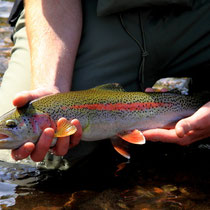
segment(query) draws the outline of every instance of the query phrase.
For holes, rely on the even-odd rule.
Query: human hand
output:
[[[36,145],[30,142],[25,143],[24,145],[17,149],[12,151],[11,155],[12,155],[13,159],[18,160],[24,159],[30,155],[32,160],[36,162],[41,161],[43,160],[46,154],[49,150],[54,137],[54,129],[52,128],[45,128],[39,140]],[[77,145],[79,143],[82,133],[82,129],[80,124],[78,120],[75,119],[70,122],[77,127],[77,132],[73,135],[70,137],[59,137],[55,145],[52,150],[55,155],[61,156],[65,155],[68,151],[68,149],[73,147]],[[49,90],[47,90],[43,88],[33,90],[29,91],[25,91],[17,94],[13,101],[13,104],[18,107],[24,106],[27,103],[32,100],[48,95],[58,93],[59,91],[55,89]],[[59,119],[58,122],[59,124]]]
[[[156,128],[158,129],[151,129],[143,131],[143,133],[146,139],[154,142],[158,141],[170,143],[175,143],[181,145],[188,145],[192,143],[208,137],[210,137],[210,102],[209,102],[204,105],[190,117],[182,119],[176,123],[175,127],[168,129]],[[150,89],[146,89],[146,92],[152,92],[152,90]]]

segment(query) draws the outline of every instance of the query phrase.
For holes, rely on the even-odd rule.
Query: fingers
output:
[[[176,130],[174,129],[168,129],[170,130],[164,129],[149,129],[151,130],[147,130],[143,131],[144,137],[145,135],[146,140],[155,142],[174,143],[178,144],[182,146],[190,145],[192,143],[205,138],[209,137],[210,133],[210,132],[204,132],[206,131],[202,129],[200,130],[191,130],[181,138],[177,136]]]
[[[82,128],[80,123],[79,120],[75,119],[71,121],[72,124],[76,126],[77,130],[77,132],[73,135],[71,136],[70,147],[71,148],[72,148],[78,144],[79,144],[82,134]]]
[[[56,155],[63,156],[68,152],[69,148],[72,148],[79,144],[82,134],[82,128],[80,122],[76,119],[75,119],[70,122],[77,127],[77,132],[69,137],[62,137],[58,138],[56,145],[53,149],[53,153]],[[62,122],[60,121],[66,118],[62,118],[57,122],[60,123]]]
[[[183,138],[179,138],[176,134],[176,133],[175,129],[169,129],[171,130],[163,129],[153,129],[145,131],[143,133],[146,139],[147,140],[155,142],[173,143],[175,143],[183,146],[188,145],[199,139],[195,139],[195,135],[192,139],[192,136],[185,135]]]
[[[28,142],[18,149],[12,151],[12,155],[13,159],[17,160],[21,160],[28,157],[30,155],[32,160],[36,162],[42,161],[44,158],[49,149],[53,139],[54,135],[54,130],[51,128],[46,128],[43,132],[36,146],[33,143],[29,142]]]
[[[30,101],[34,99],[32,95],[31,95],[29,91],[22,91],[24,92],[17,93],[14,99],[13,100],[13,105],[19,107],[21,107],[28,103]]]
[[[187,118],[181,120],[176,124],[175,128],[177,135],[177,136],[182,137],[190,132],[194,130],[197,131],[203,130],[204,132],[208,132],[210,125],[210,103],[207,103],[199,109],[191,116]]]
[[[39,88],[41,89],[37,89],[29,91],[23,91],[19,93],[18,92],[13,100],[13,105],[19,107],[21,107],[28,103],[28,102],[41,97],[55,93],[56,93],[58,92],[54,90],[54,91],[43,89]]]
[[[149,92],[147,93],[152,92],[166,92],[170,91],[166,88],[158,89],[151,88],[147,88],[146,87],[145,92]]]
[[[176,124],[175,129],[176,133],[178,137],[183,138],[185,134],[186,134],[190,131],[196,128],[196,124],[195,126],[193,119],[192,121],[190,116],[189,118],[188,118],[181,120]]]
[[[32,152],[35,148],[35,145],[33,143],[29,142],[28,142],[18,149],[14,150],[12,150],[11,155],[13,159],[17,161],[17,160],[21,160],[28,157]]]
[[[147,88],[146,87],[145,92],[154,92],[154,89],[152,88]]]
[[[35,148],[31,154],[31,159],[36,162],[42,161],[49,150],[50,147],[54,137],[54,130],[51,128],[46,128],[43,132],[38,142],[37,143]]]
[[[62,137],[58,138],[57,142],[54,148],[53,149],[53,153],[58,156],[63,156],[68,152],[69,148],[70,137],[69,136],[67,137]]]
[[[155,142],[162,141],[160,142],[172,143],[176,143],[178,140],[178,138],[174,129],[169,129],[171,130],[165,129],[149,129],[151,130],[147,130],[143,131],[143,133],[146,139],[147,140]]]
[[[28,157],[30,155],[32,160],[36,162],[42,161],[49,150],[54,137],[54,129],[52,128],[46,128],[43,132],[39,140],[35,146],[33,143],[29,142],[25,144],[21,147],[19,149],[15,150],[12,151],[12,155],[13,159],[17,160],[21,160]],[[77,131],[74,135],[65,137],[62,137],[58,138],[56,145],[53,149],[54,154],[59,156],[63,156],[68,152],[69,148],[72,148],[78,144],[79,144],[82,134],[82,128],[79,121],[75,119],[71,123],[77,127]]]

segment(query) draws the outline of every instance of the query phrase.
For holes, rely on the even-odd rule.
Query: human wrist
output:
[[[40,81],[39,79],[34,79],[34,83],[32,79],[31,86],[31,90],[44,90],[44,91],[46,90],[52,92],[52,93],[67,92],[70,90],[70,86],[71,82],[68,80],[62,79],[58,80],[58,78],[52,81],[48,80],[44,81]]]
[[[55,86],[40,85],[38,86],[33,86],[31,87],[31,91],[37,90],[35,91],[42,93],[46,95],[54,94],[63,92],[67,92],[70,90],[66,88],[67,89],[57,87]]]

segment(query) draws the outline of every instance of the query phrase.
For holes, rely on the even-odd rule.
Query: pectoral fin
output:
[[[145,144],[146,141],[144,136],[141,131],[140,131],[136,129],[134,130],[118,134],[119,137],[126,141],[130,143],[137,144]]]
[[[116,138],[112,138],[111,141],[114,148],[117,152],[123,156],[128,159],[130,159],[129,147],[129,143],[126,143],[128,142],[122,140],[121,138],[115,137]]]
[[[55,134],[54,137],[64,137],[72,135],[77,131],[77,129],[74,125],[70,124],[72,123],[70,122],[64,118],[61,118],[57,123],[57,129]]]

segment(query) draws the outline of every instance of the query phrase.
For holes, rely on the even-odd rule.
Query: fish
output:
[[[0,149],[15,149],[27,142],[37,142],[43,130],[47,127],[55,127],[55,138],[73,135],[78,129],[70,123],[72,119],[78,119],[82,127],[82,141],[94,141],[110,139],[116,151],[128,159],[130,158],[129,149],[129,144],[134,144],[141,145],[147,143],[142,131],[154,128],[165,128],[183,118],[190,116],[204,104],[209,98],[193,96],[189,96],[172,93],[160,93],[130,92],[125,91],[119,83],[111,83],[98,86],[90,89],[77,91],[72,91],[65,93],[60,93],[43,97],[30,102],[26,106],[19,108],[15,108],[0,117]],[[58,119],[64,117],[68,120],[57,125]]]

